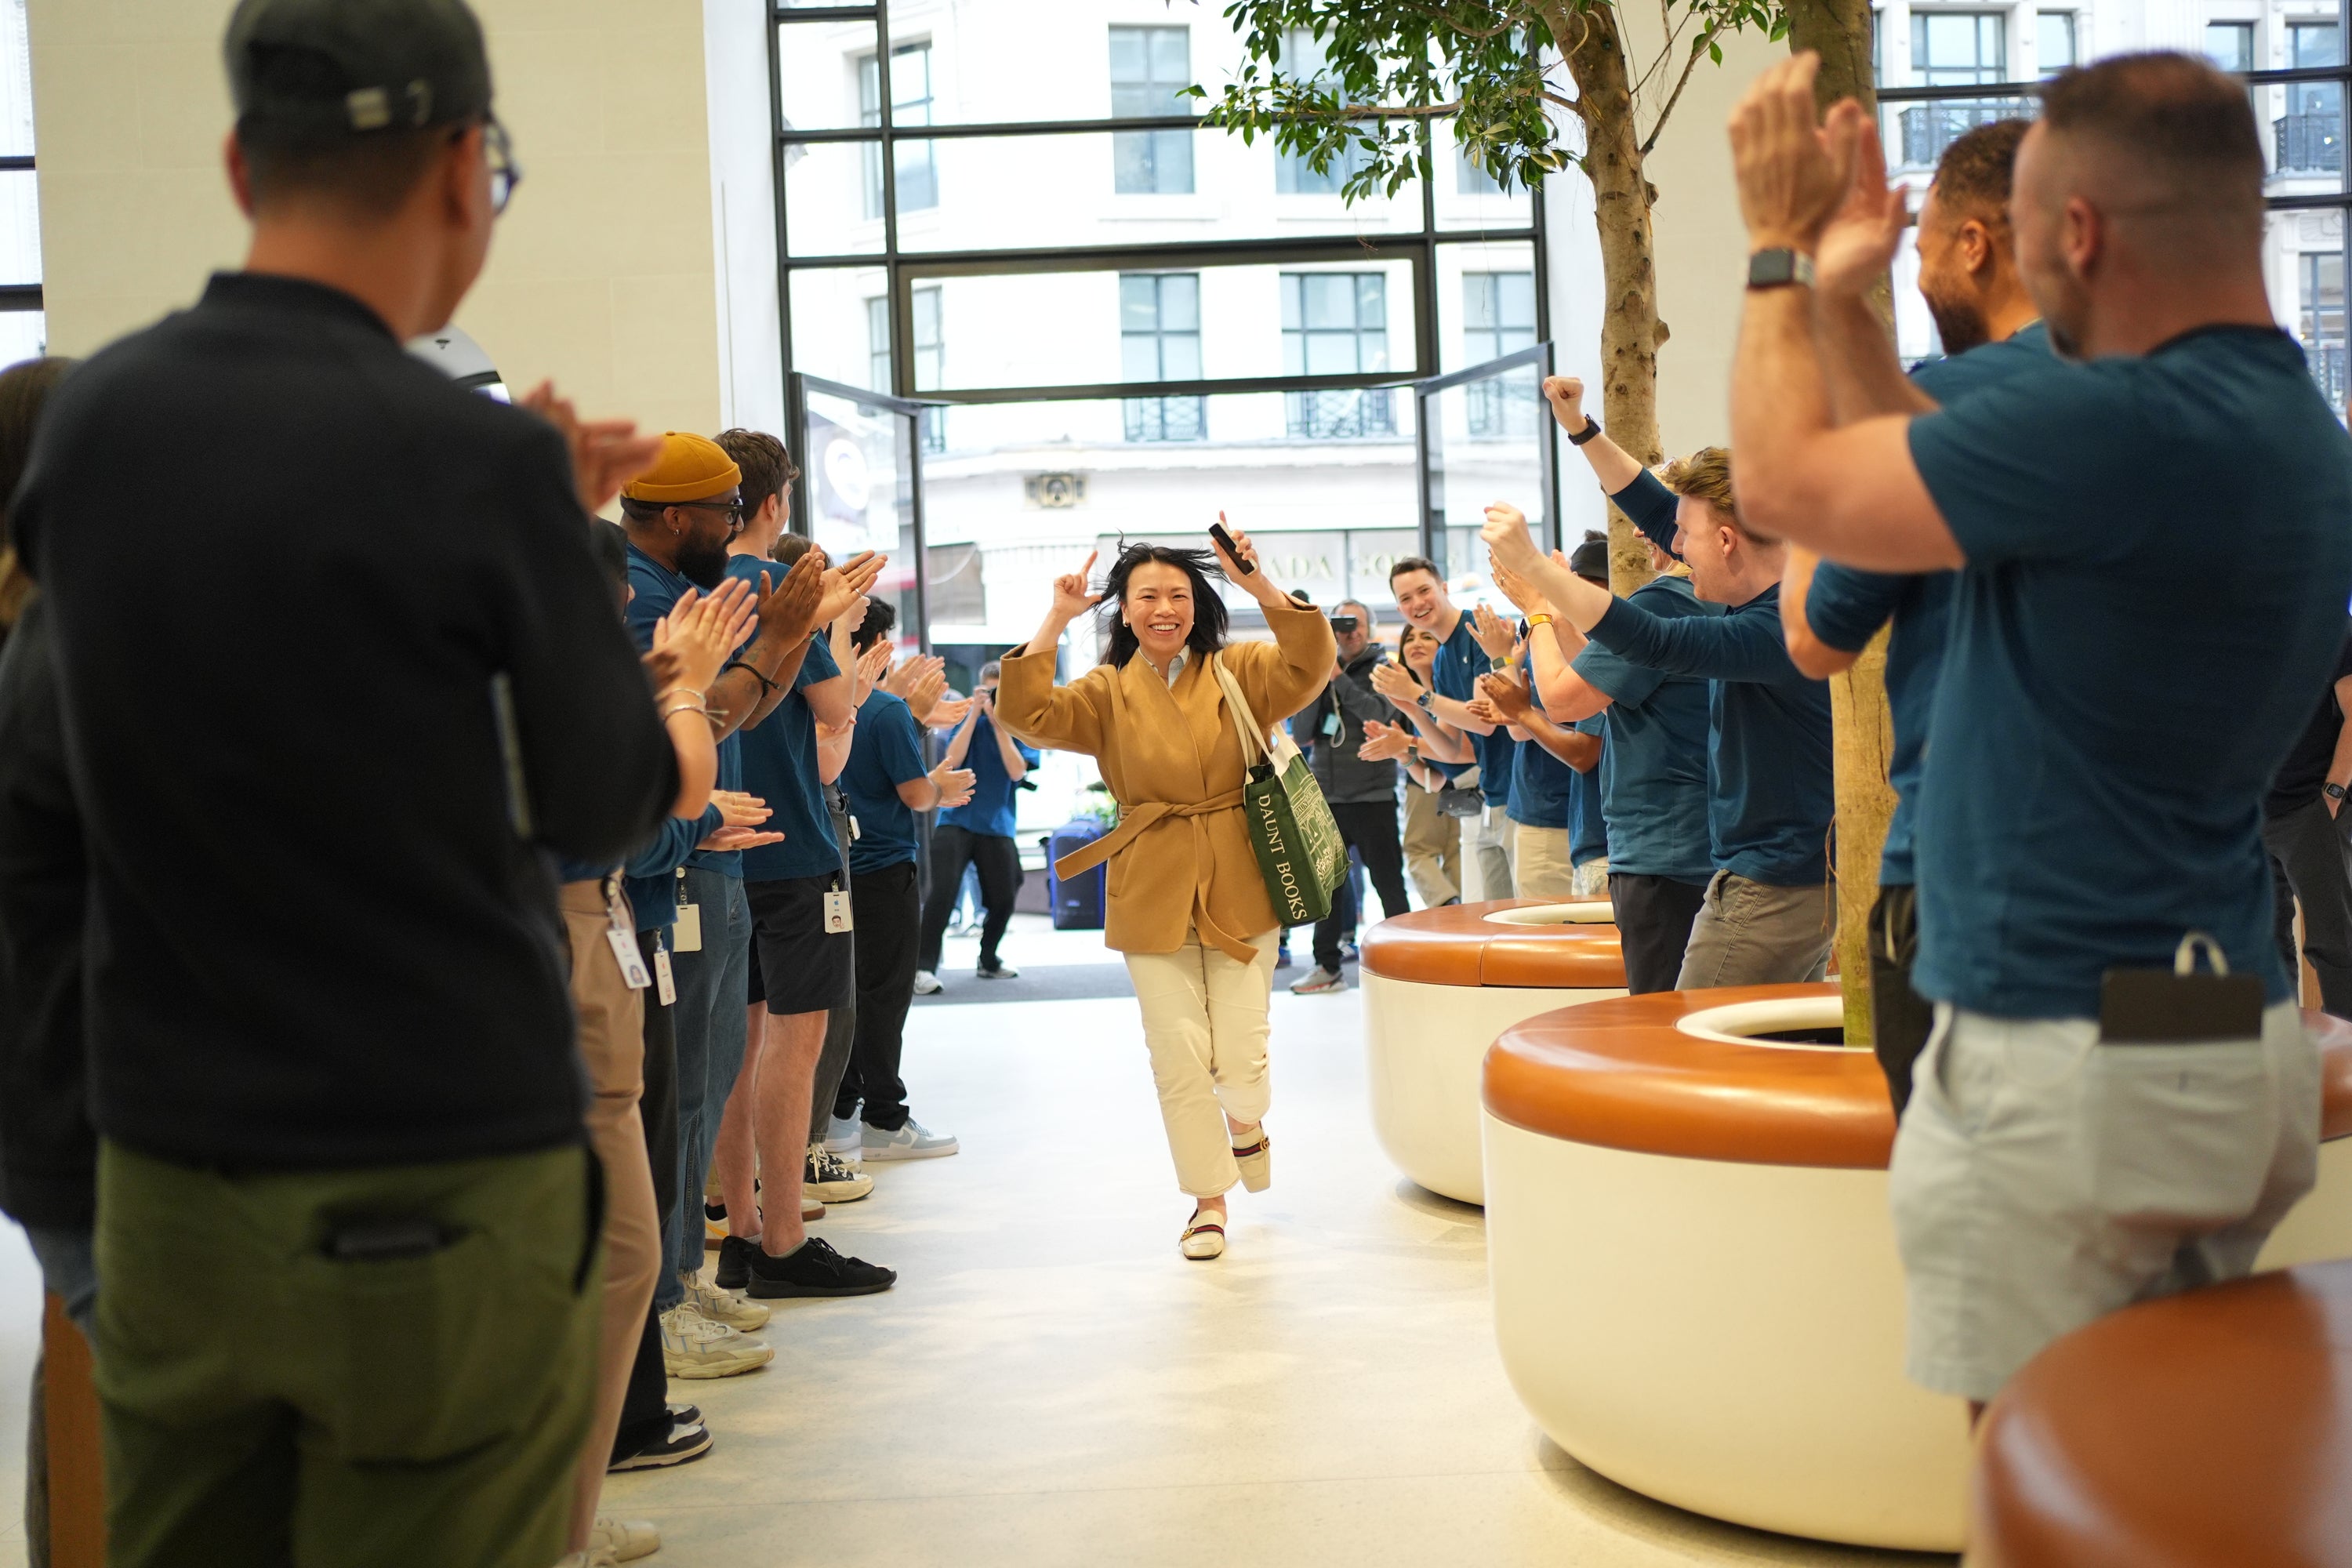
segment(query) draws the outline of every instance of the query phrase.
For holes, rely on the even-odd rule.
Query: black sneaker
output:
[[[714,1283],[722,1290],[741,1290],[750,1283],[751,1260],[761,1255],[759,1242],[730,1235],[720,1242],[716,1266]]]
[[[714,1442],[707,1427],[699,1423],[673,1422],[667,1433],[627,1456],[615,1458],[608,1467],[608,1473],[676,1466],[698,1458],[709,1453]]]
[[[895,1271],[839,1254],[823,1239],[811,1236],[801,1247],[785,1257],[771,1257],[752,1247],[748,1294],[758,1299],[846,1297],[877,1293],[891,1288],[897,1278]]]

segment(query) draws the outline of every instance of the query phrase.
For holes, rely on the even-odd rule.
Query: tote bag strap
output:
[[[1256,727],[1255,717],[1235,679],[1223,663],[1221,654],[1212,654],[1211,665],[1225,699],[1239,738],[1245,769],[1255,761],[1263,760],[1271,767],[1273,760],[1265,733]]]

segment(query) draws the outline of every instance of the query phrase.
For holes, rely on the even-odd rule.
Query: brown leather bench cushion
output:
[[[1485,1064],[1484,1103],[1497,1118],[1528,1131],[1593,1145],[1692,1158],[1833,1168],[1882,1169],[1889,1162],[1895,1124],[1883,1078],[1872,1053],[1729,1043],[1685,1035],[1675,1025],[1689,1013],[1736,1003],[1838,994],[1835,984],[1663,993],[1591,1002],[1552,1011],[1513,1026],[1490,1047]],[[2305,1018],[2321,1044],[2326,1089],[2323,1136],[2352,1135],[2352,1023],[2308,1012]]]
[[[1621,989],[1625,984],[1619,932],[1613,924],[1570,924],[1545,927],[1517,927],[1487,921],[1487,913],[1560,900],[1506,900],[1415,911],[1381,921],[1361,938],[1361,968],[1383,978],[1437,985]]]
[[[2298,1268],[2126,1309],[2055,1342],[2013,1379],[1988,1414],[1979,1451],[1971,1548],[1999,1568],[2297,1568],[2352,1564],[2352,1260]]]

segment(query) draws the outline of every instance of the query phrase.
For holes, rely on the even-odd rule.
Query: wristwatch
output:
[[[2323,794],[2329,798],[2341,802],[2347,798],[2347,786],[2331,782],[2323,784]]]
[[[1490,671],[1496,674],[1507,673],[1512,668],[1512,661],[1507,658],[1490,657]]]
[[[1587,425],[1581,432],[1570,435],[1568,438],[1572,445],[1580,447],[1588,444],[1602,433],[1602,425],[1587,414]]]
[[[1415,703],[1423,712],[1433,716],[1433,693],[1425,689],[1415,698]]]
[[[1810,255],[1787,247],[1771,247],[1754,252],[1750,257],[1747,286],[1750,291],[1794,285],[1810,288],[1813,284],[1815,274],[1813,258]]]
[[[1528,626],[1531,629],[1552,624],[1555,617],[1549,613],[1537,613],[1528,616]]]

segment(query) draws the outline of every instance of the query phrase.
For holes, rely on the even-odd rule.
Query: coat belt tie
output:
[[[1159,823],[1172,818],[1194,818],[1196,882],[1192,921],[1202,939],[1240,963],[1252,963],[1257,952],[1248,942],[1219,929],[1207,914],[1208,872],[1213,862],[1213,852],[1203,839],[1203,824],[1197,820],[1223,812],[1243,809],[1244,791],[1238,788],[1197,803],[1144,802],[1123,811],[1118,826],[1109,834],[1055,861],[1055,877],[1066,880],[1106,861]]]

